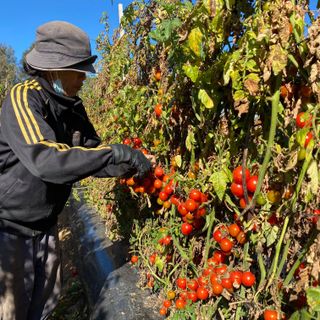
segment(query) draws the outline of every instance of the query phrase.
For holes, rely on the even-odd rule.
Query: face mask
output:
[[[53,81],[53,88],[56,93],[63,95],[64,93],[64,91],[61,80],[60,79],[56,79],[58,80]]]

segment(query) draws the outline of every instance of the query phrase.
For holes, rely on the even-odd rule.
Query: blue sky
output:
[[[26,1],[16,0],[5,0],[1,5],[0,34],[0,43],[11,46],[14,50],[17,61],[19,62],[24,51],[29,48],[35,38],[35,31],[38,26],[48,21],[55,20],[63,20],[74,24],[81,28],[88,33],[91,41],[92,49],[95,53],[95,41],[100,32],[104,30],[104,26],[100,22],[103,12],[107,12],[110,30],[113,30],[119,26],[118,19],[118,4],[122,3],[124,8],[133,1],[131,0],[113,0],[113,5],[111,0],[56,0],[52,1],[38,0],[30,0]]]
[[[8,45],[14,49],[17,60],[19,62],[24,51],[29,48],[35,38],[35,31],[38,26],[50,20],[64,20],[74,24],[81,28],[87,32],[91,40],[93,52],[96,53],[95,48],[95,41],[100,32],[103,31],[103,26],[100,22],[103,12],[106,12],[109,18],[110,33],[119,26],[118,19],[118,4],[122,3],[124,8],[133,1],[131,0],[57,0],[52,1],[38,0],[30,0],[26,1],[16,0],[5,0],[1,5],[2,14],[0,21],[0,43]],[[310,0],[310,8],[316,9],[317,0]]]

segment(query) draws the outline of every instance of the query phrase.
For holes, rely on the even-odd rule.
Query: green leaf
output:
[[[317,161],[313,159],[311,162],[307,171],[307,175],[309,176],[310,182],[309,181],[311,192],[315,195],[319,194],[318,193],[319,183],[319,174],[318,170]]]
[[[188,42],[187,40],[188,46],[194,54],[198,57],[200,57],[201,51],[201,47],[203,35],[200,29],[198,27],[193,29],[192,29],[188,37]]]
[[[185,142],[187,150],[191,151],[196,142],[194,135],[194,132],[190,130],[188,131],[188,135],[186,139],[186,142]]]
[[[214,105],[213,101],[204,89],[200,89],[198,95],[199,100],[201,101],[204,106],[208,109],[210,109],[214,107]]]
[[[273,45],[271,48],[269,59],[270,62],[271,60],[272,68],[272,69],[275,75],[277,75],[285,68],[287,64],[288,56],[287,52],[282,48],[280,44],[276,44],[278,45]]]
[[[195,83],[197,81],[199,74],[199,70],[198,66],[193,66],[189,64],[184,64],[182,68],[187,76]]]
[[[165,264],[163,260],[158,256],[156,256],[155,264],[156,268],[160,271],[158,272],[162,272]]]
[[[276,241],[279,229],[279,227],[275,225],[270,228],[266,230],[266,234],[267,247],[271,246],[275,241]]]
[[[244,99],[246,96],[245,92],[242,90],[238,90],[234,92],[233,95],[233,99],[236,101]]]
[[[259,72],[259,69],[257,64],[255,60],[251,59],[249,59],[245,64],[246,69],[251,72]]]
[[[306,290],[308,304],[312,310],[312,311],[316,312],[320,312],[320,288],[319,286],[317,287],[311,287]]]
[[[174,157],[176,163],[179,168],[180,168],[182,164],[182,160],[181,155],[178,155]]]
[[[218,197],[221,202],[223,198],[226,191],[227,185],[228,180],[229,180],[227,175],[223,170],[215,172],[210,176],[209,181],[212,183],[214,190]]]
[[[295,311],[297,312],[294,312],[291,316],[289,320],[300,320],[300,315],[299,311]]]
[[[235,0],[225,0],[225,3],[228,10],[231,10],[234,5],[235,5]]]

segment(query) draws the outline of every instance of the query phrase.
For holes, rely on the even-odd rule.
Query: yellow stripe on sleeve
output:
[[[11,100],[15,115],[19,125],[20,129],[25,140],[27,144],[30,144],[31,142],[25,127],[22,120],[21,116],[19,112],[19,109],[16,103],[15,98],[15,91],[20,88],[21,85],[20,84],[16,84],[12,89],[10,94]]]

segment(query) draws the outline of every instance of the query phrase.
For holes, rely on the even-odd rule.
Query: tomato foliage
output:
[[[110,238],[130,237],[132,255],[141,275],[140,285],[149,288],[164,301],[170,292],[171,306],[158,305],[162,314],[172,319],[211,319],[214,314],[217,319],[257,319],[271,313],[294,318],[319,315],[320,224],[315,212],[319,210],[320,83],[320,21],[303,1],[258,1],[204,0],[195,2],[172,0],[133,1],[126,9],[121,24],[111,44],[105,32],[98,40],[103,59],[99,76],[90,82],[83,94],[86,104],[91,106],[89,114],[105,143],[140,141],[138,148],[156,156],[158,164],[152,176],[143,181],[87,179],[86,184],[91,187],[86,196],[106,218]],[[297,275],[296,271],[302,262],[306,265]],[[181,287],[181,279],[186,279],[187,289]]]

